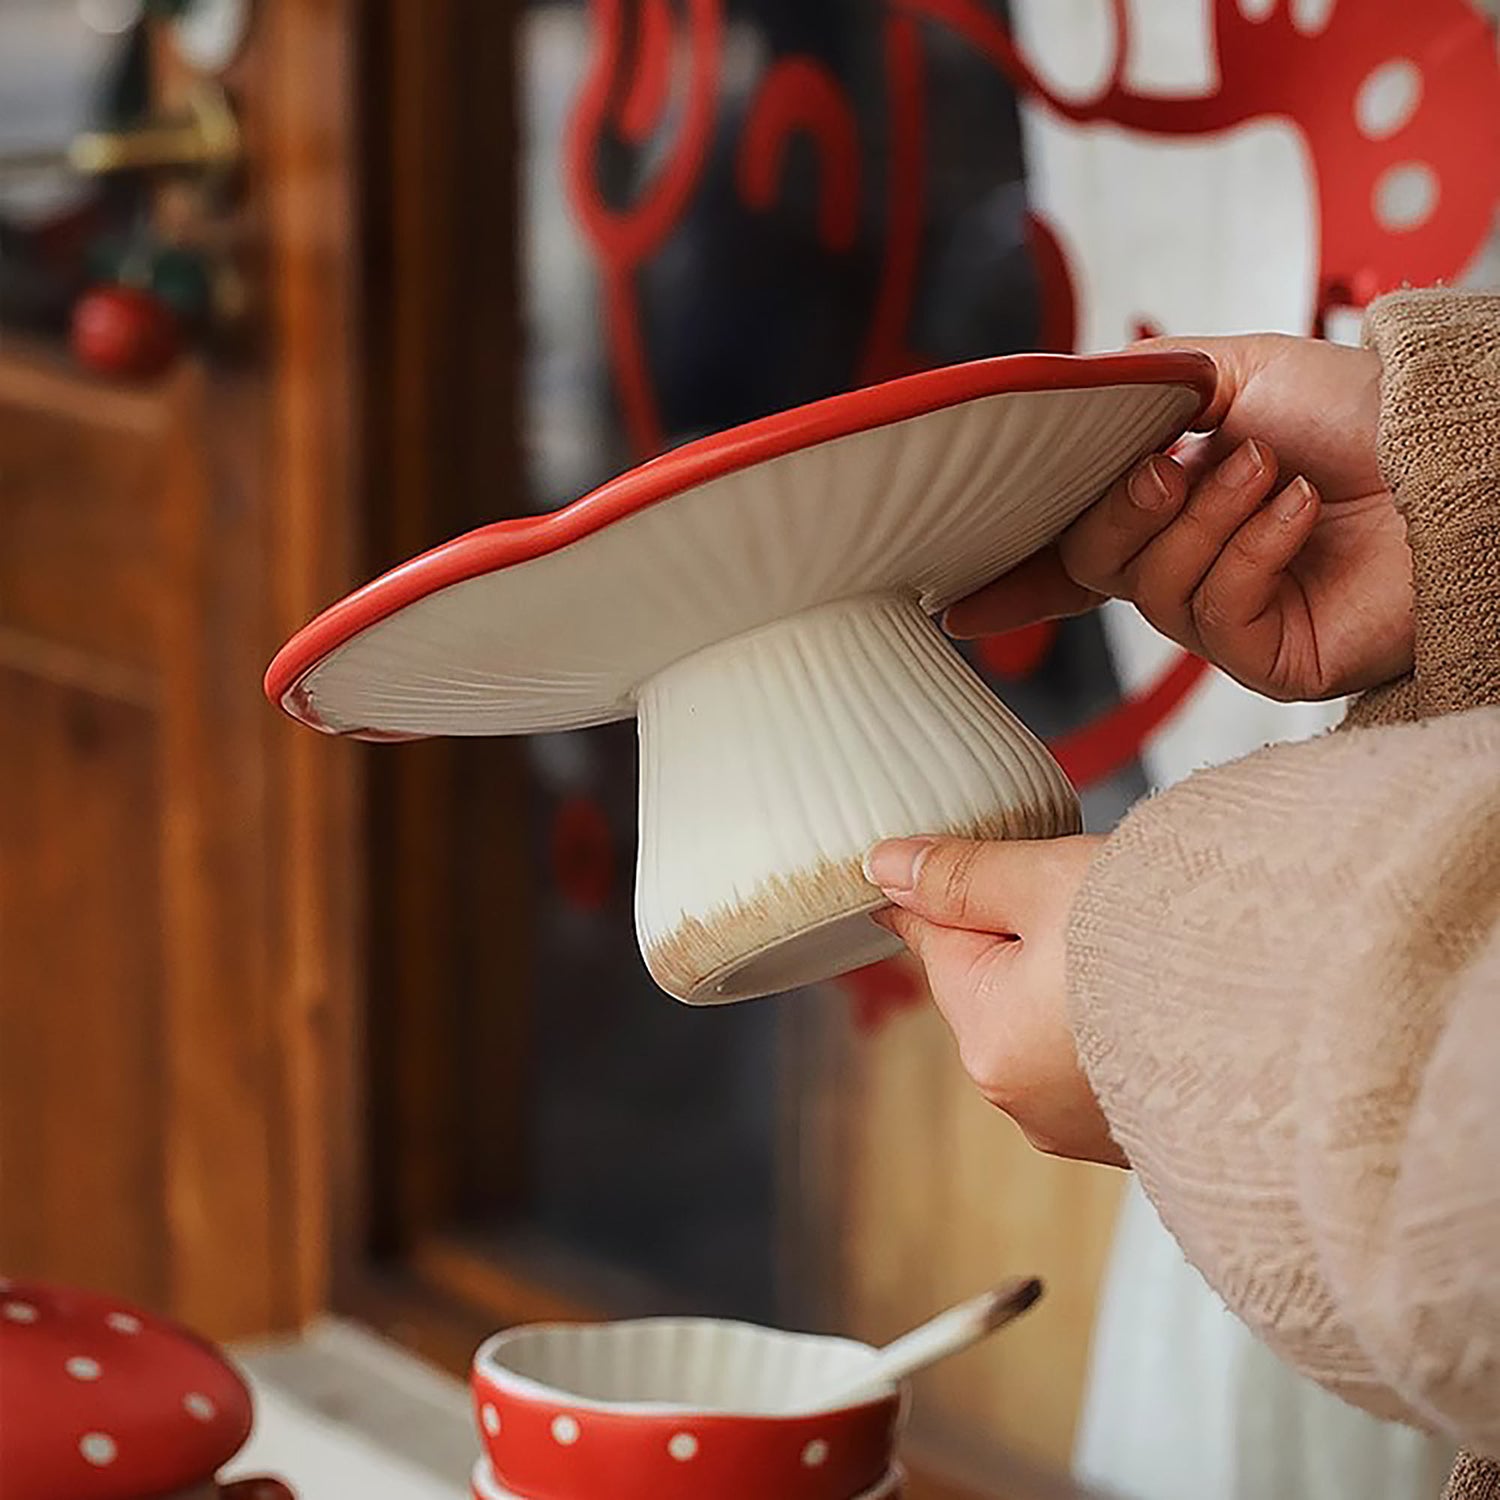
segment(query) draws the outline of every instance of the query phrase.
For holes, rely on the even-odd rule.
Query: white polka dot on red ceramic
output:
[[[78,1445],[80,1454],[86,1462],[96,1467],[105,1467],[113,1463],[117,1455],[117,1446],[113,1438],[103,1432],[91,1432],[81,1438]]]
[[[1294,28],[1304,36],[1315,36],[1322,32],[1331,20],[1334,7],[1333,0],[1291,0],[1291,17]]]
[[[68,1375],[76,1380],[87,1382],[99,1379],[102,1373],[99,1363],[94,1359],[82,1356],[77,1356],[68,1359],[65,1363],[65,1369]]]
[[[481,1421],[485,1432],[492,1436],[498,1435],[501,1430],[502,1424],[500,1414],[494,1405],[487,1403],[481,1408]]]
[[[556,1442],[564,1446],[571,1446],[579,1440],[580,1428],[576,1419],[567,1415],[556,1416],[551,1425],[551,1435]]]
[[[9,1321],[22,1324],[28,1324],[36,1322],[38,1317],[37,1309],[31,1304],[21,1301],[8,1301],[0,1308],[0,1312]]]
[[[189,1415],[202,1422],[212,1421],[217,1414],[216,1404],[207,1396],[197,1392],[193,1392],[184,1396],[182,1404]]]
[[[699,1449],[698,1439],[691,1433],[681,1432],[672,1436],[668,1444],[668,1452],[673,1459],[680,1462],[689,1462],[697,1456]]]
[[[1356,95],[1355,106],[1356,122],[1362,134],[1372,140],[1383,140],[1397,133],[1411,120],[1421,102],[1423,75],[1417,65],[1408,58],[1390,58],[1367,74]]]
[[[807,1443],[800,1458],[804,1466],[814,1468],[822,1466],[826,1461],[829,1455],[829,1444],[820,1438]]]
[[[1431,167],[1421,162],[1404,162],[1391,167],[1381,174],[1375,185],[1372,204],[1376,220],[1388,231],[1394,233],[1409,232],[1419,227],[1433,215],[1441,194],[1439,180]]]
[[[130,1313],[117,1312],[107,1315],[106,1322],[108,1327],[115,1331],[123,1334],[132,1335],[139,1333],[142,1327],[140,1319]]]

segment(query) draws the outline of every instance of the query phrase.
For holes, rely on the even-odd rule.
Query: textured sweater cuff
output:
[[[1355,715],[1365,720],[1427,716],[1500,702],[1500,298],[1439,290],[1397,292],[1372,304],[1365,321],[1365,342],[1381,356],[1383,371],[1379,447],[1380,464],[1407,522],[1414,574],[1415,666],[1411,686],[1372,697]]]
[[[1500,1500],[1500,1463],[1465,1452],[1459,1456],[1444,1492],[1443,1500]]]

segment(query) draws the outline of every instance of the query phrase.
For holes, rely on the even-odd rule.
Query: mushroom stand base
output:
[[[976,675],[911,595],[884,594],[829,603],[698,651],[649,679],[638,692],[641,769],[636,914],[641,949],[655,980],[674,997],[696,1005],[737,1001],[796,988],[870,964],[897,951],[897,940],[868,917],[885,903],[860,869],[864,852],[880,838],[928,833],[991,838],[1047,838],[1075,832],[1082,826],[1077,797],[1054,759]]]

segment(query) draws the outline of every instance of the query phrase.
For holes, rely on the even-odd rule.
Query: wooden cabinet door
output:
[[[10,1270],[105,1287],[160,1307],[171,1299],[172,1259],[166,1209],[172,1083],[166,1026],[171,948],[167,816],[170,781],[162,711],[167,691],[162,658],[177,581],[165,566],[164,512],[182,503],[184,434],[174,431],[172,394],[123,395],[76,378],[43,358],[8,353],[0,363],[0,860],[0,1256]]]
[[[110,1289],[225,1338],[290,1325],[322,1303],[329,1236],[328,1181],[347,1042],[355,949],[349,873],[355,854],[355,786],[346,751],[285,730],[260,696],[259,676],[278,639],[351,579],[351,19],[342,0],[260,0],[248,46],[229,80],[247,129],[247,188],[228,228],[238,243],[255,245],[253,350],[231,368],[190,357],[164,382],[130,388],[84,377],[63,355],[0,339],[0,1271]]]

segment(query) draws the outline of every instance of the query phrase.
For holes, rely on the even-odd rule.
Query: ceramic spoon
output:
[[[809,1400],[798,1401],[796,1411],[831,1411],[855,1404],[883,1386],[899,1384],[913,1374],[967,1348],[1020,1316],[1040,1299],[1044,1288],[1040,1278],[1015,1279],[946,1311],[879,1350],[870,1364]]]

